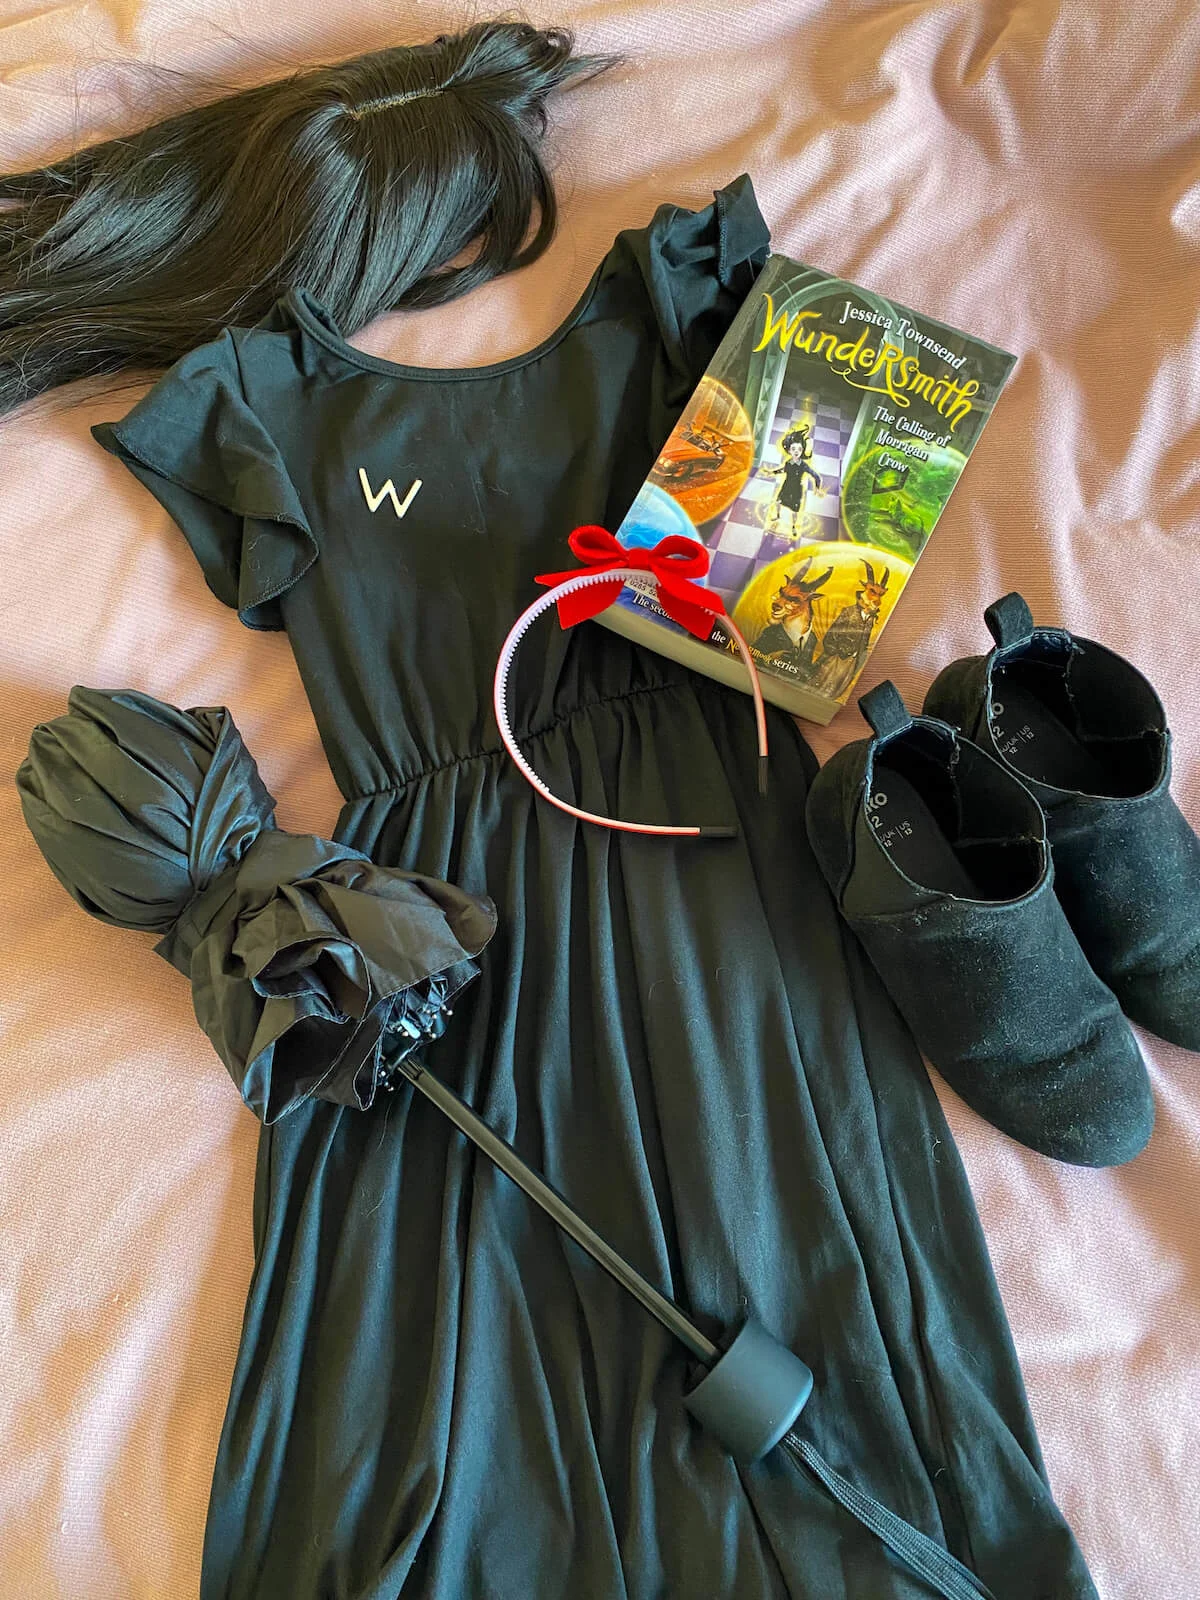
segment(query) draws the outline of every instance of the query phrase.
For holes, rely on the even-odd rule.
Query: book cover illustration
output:
[[[650,547],[669,532],[700,539],[711,551],[707,584],[719,592],[754,653],[765,696],[818,722],[828,722],[849,696],[982,431],[1016,358],[999,349],[845,281],[774,254],[750,292],[616,535],[626,547]],[[693,639],[661,613],[650,583],[628,586],[600,621],[714,676],[745,688],[744,669],[719,629],[708,644]]]

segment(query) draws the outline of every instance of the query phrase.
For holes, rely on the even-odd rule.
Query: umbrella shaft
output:
[[[679,1306],[662,1294],[606,1242],[537,1171],[532,1168],[465,1103],[420,1062],[410,1057],[397,1065],[414,1087],[440,1110],[519,1187],[629,1293],[698,1360],[711,1367],[721,1352],[692,1322]]]

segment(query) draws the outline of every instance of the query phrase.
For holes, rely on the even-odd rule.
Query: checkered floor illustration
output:
[[[770,475],[754,473],[738,497],[704,539],[713,554],[708,583],[720,592],[731,607],[760,568],[795,548],[787,534],[791,517],[781,512],[782,534],[770,533],[762,522],[778,480]],[[842,464],[855,420],[836,405],[821,401],[814,406],[811,397],[801,396],[779,402],[763,464],[778,465],[782,459],[780,440],[798,420],[809,420],[812,428],[812,466],[821,479],[820,493],[809,488],[802,520],[804,543],[813,538],[838,539]]]

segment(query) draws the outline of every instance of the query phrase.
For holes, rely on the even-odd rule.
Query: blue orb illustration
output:
[[[679,534],[696,539],[696,530],[686,512],[666,491],[654,485],[644,484],[617,532],[618,539],[627,548],[651,548],[669,534]]]

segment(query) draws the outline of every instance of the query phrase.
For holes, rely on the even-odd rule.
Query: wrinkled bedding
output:
[[[1146,7],[1005,3],[701,4],[600,0],[537,18],[573,21],[588,43],[626,55],[624,68],[558,103],[552,139],[564,220],[556,244],[536,266],[443,311],[383,319],[359,341],[396,359],[437,365],[487,363],[533,346],[566,315],[617,228],[643,223],[664,198],[694,206],[743,169],[751,172],[780,250],[858,280],[1019,354],[1017,371],[874,657],[863,686],[889,675],[915,701],[944,661],[983,646],[982,606],[1018,586],[1038,616],[1100,639],[1133,659],[1161,689],[1175,733],[1175,794],[1200,823],[1200,613],[1200,13],[1183,0]],[[137,686],[179,704],[229,704],[290,828],[329,831],[339,804],[284,637],[248,633],[210,597],[183,541],[148,495],[89,439],[88,425],[127,410],[136,390],[21,416],[0,428],[0,1343],[0,1594],[37,1600],[181,1600],[196,1593],[206,1497],[250,1269],[255,1124],[191,1018],[187,987],[141,938],[92,923],[59,890],[24,832],[11,780],[34,723],[61,711],[70,685]],[[1058,1166],[1007,1142],[941,1089],[975,1191],[1058,1499],[1075,1527],[1106,1600],[1200,1595],[1200,1059],[1144,1037],[1159,1107],[1151,1146],[1126,1169],[1095,1173]],[[0,0],[0,168],[14,171],[143,120],[178,93],[180,70],[239,85],[300,63],[431,36],[464,20],[456,7],[232,0]],[[821,757],[862,730],[853,709],[809,736]]]

